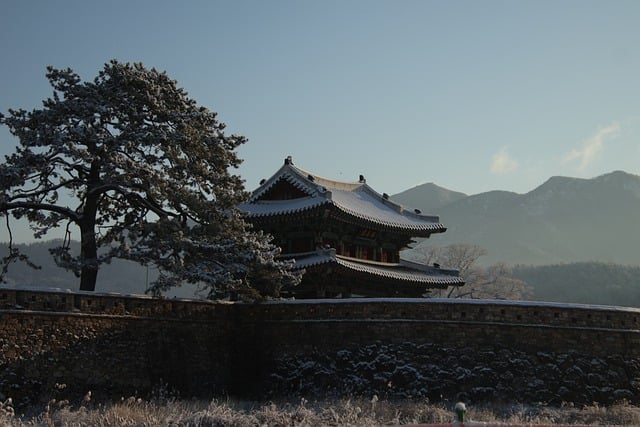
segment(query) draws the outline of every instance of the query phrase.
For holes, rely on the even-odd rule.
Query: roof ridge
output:
[[[322,184],[329,189],[352,191],[360,190],[365,191],[381,200],[385,204],[395,209],[400,213],[406,215],[428,219],[433,222],[439,222],[439,216],[421,214],[419,210],[413,209],[403,205],[389,198],[388,194],[377,192],[374,188],[367,184],[366,180],[363,175],[360,175],[360,181],[354,182],[340,181],[323,177],[312,173],[296,166],[291,163],[286,165],[301,176],[300,177],[306,180],[313,178],[313,183]]]
[[[292,164],[287,165],[302,178],[305,179],[313,178],[313,182],[319,185],[322,185],[331,189],[353,190],[362,186],[367,182],[358,182],[340,181],[333,179],[328,178],[311,172],[298,167]]]

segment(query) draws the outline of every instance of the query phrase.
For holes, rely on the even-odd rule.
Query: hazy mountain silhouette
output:
[[[442,207],[464,198],[469,197],[466,194],[449,190],[432,183],[425,183],[417,186],[392,196],[393,200],[403,205],[419,209],[426,213],[432,213],[438,210]],[[420,202],[419,204],[413,202]]]
[[[3,286],[36,287],[56,288],[67,290],[79,291],[79,279],[72,273],[57,266],[48,250],[63,243],[59,240],[55,239],[26,244],[13,244],[22,253],[27,255],[31,261],[41,269],[33,269],[23,262],[15,262],[10,264]],[[96,293],[111,292],[129,294],[144,294],[149,285],[159,276],[154,268],[147,268],[134,262],[120,259],[113,259],[111,263],[102,265],[99,271],[96,286]],[[192,297],[195,289],[191,286],[184,286],[167,292],[166,296]],[[8,248],[6,243],[0,241],[0,258],[8,255]],[[72,241],[70,246],[72,253],[79,253],[79,242]]]
[[[440,215],[440,221],[448,227],[447,233],[433,236],[419,244],[447,245],[453,243],[468,243],[477,244],[487,249],[488,254],[484,261],[488,263],[500,262],[537,265],[592,261],[607,262],[640,266],[640,177],[621,171],[617,171],[591,179],[553,177],[535,189],[525,194],[500,191],[492,191],[462,198],[424,213]],[[434,201],[424,200],[429,192],[419,192],[418,187],[401,193],[403,205],[421,207],[436,206],[441,199],[436,197]]]

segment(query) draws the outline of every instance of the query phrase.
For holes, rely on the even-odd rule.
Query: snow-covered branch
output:
[[[54,212],[63,216],[74,222],[78,222],[81,218],[81,215],[74,211],[66,207],[43,203],[35,202],[28,202],[18,202],[0,203],[0,212],[5,213],[17,209]]]

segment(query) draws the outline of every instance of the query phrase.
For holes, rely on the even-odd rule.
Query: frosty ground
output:
[[[430,403],[425,400],[379,400],[375,397],[331,400],[308,400],[304,398],[288,401],[243,401],[228,399],[207,401],[197,400],[182,400],[169,396],[159,396],[148,400],[130,397],[114,403],[98,404],[86,398],[75,403],[67,401],[60,402],[52,401],[39,411],[35,407],[31,415],[13,414],[10,403],[4,402],[0,408],[0,425],[13,427],[34,426],[120,426],[124,425],[185,426],[353,426],[372,426],[429,423],[448,423],[453,421],[453,407],[456,402]],[[624,403],[606,407],[595,405],[580,407],[565,405],[556,408],[543,405],[518,405],[474,404],[468,405],[467,419],[476,421],[533,424],[564,424],[640,426],[640,408]]]

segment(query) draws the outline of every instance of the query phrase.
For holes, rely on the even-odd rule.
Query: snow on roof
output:
[[[239,209],[243,212],[247,213],[251,216],[258,217],[276,215],[283,215],[301,212],[312,209],[331,202],[329,200],[317,197],[306,197],[302,198],[289,200],[275,201],[268,200],[251,203],[246,203],[239,206]]]
[[[444,232],[446,228],[440,223],[437,216],[422,215],[419,211],[407,210],[400,205],[388,199],[388,195],[381,195],[367,185],[364,179],[356,183],[351,183],[332,180],[314,175],[295,166],[289,160],[274,175],[253,192],[249,201],[239,206],[240,210],[253,217],[262,217],[291,214],[313,209],[326,204],[334,207],[344,213],[368,222],[397,229],[411,230],[427,236],[432,233]],[[282,179],[308,195],[300,198],[287,200],[266,200],[260,199]]]
[[[456,286],[463,285],[464,281],[459,276],[448,275],[437,272],[430,273],[420,270],[414,270],[400,264],[389,267],[357,261],[353,259],[348,259],[337,255],[336,260],[338,264],[348,269],[366,273],[391,279],[399,280],[407,282],[415,282],[425,284],[451,286]]]
[[[296,254],[292,257],[295,263],[295,269],[304,269],[319,265],[336,262],[336,256],[335,251],[325,250],[327,251],[319,251],[306,253]]]
[[[309,268],[320,265],[330,263],[341,267],[348,270],[396,280],[400,280],[404,282],[444,286],[459,286],[465,283],[454,270],[441,270],[423,265],[420,269],[412,267],[404,263],[384,263],[364,260],[336,255],[335,250],[330,249],[313,252],[294,255],[295,268]]]
[[[332,191],[333,201],[335,206],[342,211],[349,214],[362,219],[377,223],[381,223],[388,226],[400,228],[408,228],[414,230],[428,230],[434,232],[439,232],[444,231],[444,226],[438,222],[438,217],[429,217],[417,214],[407,211],[402,208],[398,209],[395,204],[389,203],[371,190],[365,183],[364,185],[351,191],[341,190],[336,190]]]

